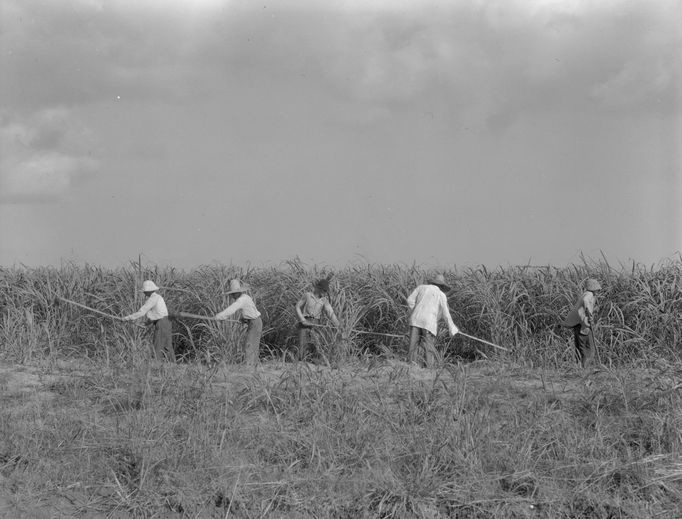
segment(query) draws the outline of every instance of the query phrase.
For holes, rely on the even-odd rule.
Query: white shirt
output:
[[[412,312],[410,318],[410,325],[428,330],[428,331],[437,336],[437,327],[438,319],[442,318],[446,320],[450,333],[454,336],[459,330],[452,320],[447,303],[447,298],[440,288],[434,285],[427,284],[418,286],[407,299],[408,306]]]
[[[241,310],[243,319],[254,319],[260,317],[261,313],[257,309],[253,300],[249,295],[242,293],[237,300],[220,313],[216,314],[215,318],[218,319],[223,320]]]
[[[565,320],[562,324],[567,327],[572,327],[580,324],[581,328],[580,333],[584,335],[588,334],[590,326],[590,322],[594,311],[596,299],[594,293],[590,291],[586,291],[580,298]]]
[[[149,320],[155,321],[168,316],[168,311],[164,300],[157,292],[153,292],[147,299],[143,306],[136,312],[124,318],[127,320],[133,320],[138,319],[146,315]]]

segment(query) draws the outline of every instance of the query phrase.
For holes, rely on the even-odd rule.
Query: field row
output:
[[[0,331],[5,357],[24,359],[47,354],[128,357],[145,354],[144,333],[138,328],[66,305],[57,305],[60,296],[110,314],[123,316],[139,308],[144,299],[139,290],[143,279],[155,280],[171,312],[182,311],[202,315],[214,315],[228,305],[226,294],[230,279],[239,278],[247,282],[265,322],[260,357],[283,358],[295,347],[295,304],[316,278],[332,274],[331,302],[341,322],[340,335],[329,334],[324,342],[337,355],[405,355],[406,340],[355,333],[354,329],[399,335],[408,332],[406,296],[430,274],[415,266],[393,265],[370,265],[331,269],[292,261],[270,269],[214,265],[183,272],[174,268],[146,267],[133,262],[128,268],[108,269],[87,265],[67,265],[57,268],[0,268]],[[447,297],[454,321],[462,331],[510,348],[513,359],[552,366],[572,360],[570,332],[558,326],[581,292],[586,278],[595,276],[604,288],[598,300],[596,337],[602,363],[652,362],[658,359],[678,360],[682,335],[679,286],[682,275],[682,260],[675,258],[652,268],[634,264],[614,267],[603,261],[560,268],[545,266],[520,266],[489,270],[484,267],[448,270],[443,273],[452,290]],[[184,320],[172,324],[176,351],[185,359],[238,361],[241,326]],[[461,337],[441,338],[438,344],[447,356],[468,359],[501,354],[496,350]]]

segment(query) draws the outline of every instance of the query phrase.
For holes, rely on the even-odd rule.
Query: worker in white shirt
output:
[[[308,358],[310,346],[314,346],[313,334],[315,325],[320,325],[323,312],[337,328],[339,326],[339,322],[334,312],[328,297],[329,293],[330,277],[315,281],[312,292],[306,292],[296,304],[295,309],[299,321],[298,325],[299,331],[299,346],[298,357],[300,361]]]
[[[441,273],[428,280],[426,284],[419,285],[406,300],[411,313],[410,318],[411,329],[408,362],[415,362],[417,358],[423,356],[425,367],[430,368],[434,367],[439,356],[435,346],[435,342],[437,333],[438,319],[441,318],[445,320],[452,336],[458,333],[458,327],[454,323],[450,314],[445,293],[450,290]]]
[[[223,311],[215,315],[216,320],[224,320],[240,311],[240,320],[247,325],[247,329],[244,350],[244,355],[245,363],[250,366],[254,366],[258,363],[259,357],[259,347],[263,326],[260,312],[257,309],[253,300],[246,292],[248,288],[242,285],[239,279],[235,279],[230,281],[230,290],[227,294],[232,303]]]
[[[157,360],[165,360],[175,362],[175,354],[172,343],[172,327],[168,317],[168,311],[163,297],[158,293],[159,287],[151,280],[143,281],[142,290],[147,298],[144,304],[137,312],[123,317],[123,320],[130,321],[138,319],[145,316],[153,327],[153,354]]]
[[[577,359],[583,368],[592,363],[595,353],[595,347],[593,335],[593,318],[596,302],[596,297],[595,293],[601,290],[601,286],[597,280],[591,278],[586,281],[585,286],[586,291],[582,294],[574,307],[569,313],[565,320],[561,324],[566,327],[572,328],[574,335],[576,354]]]

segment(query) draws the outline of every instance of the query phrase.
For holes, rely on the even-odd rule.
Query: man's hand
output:
[[[314,325],[313,324],[306,320],[302,320],[304,321],[300,321],[300,325],[306,328],[310,328]]]

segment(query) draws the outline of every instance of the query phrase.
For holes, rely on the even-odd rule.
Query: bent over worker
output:
[[[175,354],[172,343],[172,327],[168,317],[168,311],[163,297],[157,292],[159,288],[152,280],[147,280],[143,282],[142,291],[147,298],[144,304],[137,312],[123,317],[123,320],[130,321],[138,319],[145,316],[153,327],[153,355],[158,360],[164,360],[175,362]]]
[[[593,318],[596,302],[596,297],[595,293],[601,290],[601,286],[597,280],[590,278],[585,282],[585,292],[581,295],[576,304],[565,319],[561,324],[566,327],[572,328],[574,336],[576,358],[583,368],[591,364],[593,361],[595,353],[595,347],[593,335]]]
[[[435,346],[435,342],[437,333],[438,319],[441,318],[445,320],[452,336],[456,335],[459,331],[450,314],[445,293],[450,290],[441,273],[428,280],[426,284],[419,285],[406,300],[411,313],[410,318],[411,329],[408,356],[408,362],[415,362],[418,357],[421,362],[423,356],[423,364],[428,368],[434,367],[439,356]]]
[[[316,280],[313,286],[313,291],[305,293],[296,305],[295,310],[299,320],[298,326],[299,330],[299,347],[298,356],[299,360],[303,360],[308,356],[310,347],[313,340],[311,336],[314,326],[320,324],[323,312],[337,328],[339,326],[339,322],[334,312],[328,297],[329,293],[329,278]]]
[[[255,366],[259,360],[259,345],[262,333],[263,323],[262,325],[261,313],[257,310],[254,300],[245,292],[249,289],[242,285],[239,279],[230,280],[230,289],[227,293],[228,297],[232,302],[226,309],[214,316],[218,320],[224,320],[240,311],[241,314],[240,321],[247,325],[246,337],[244,347],[244,359],[246,364],[250,366]]]

